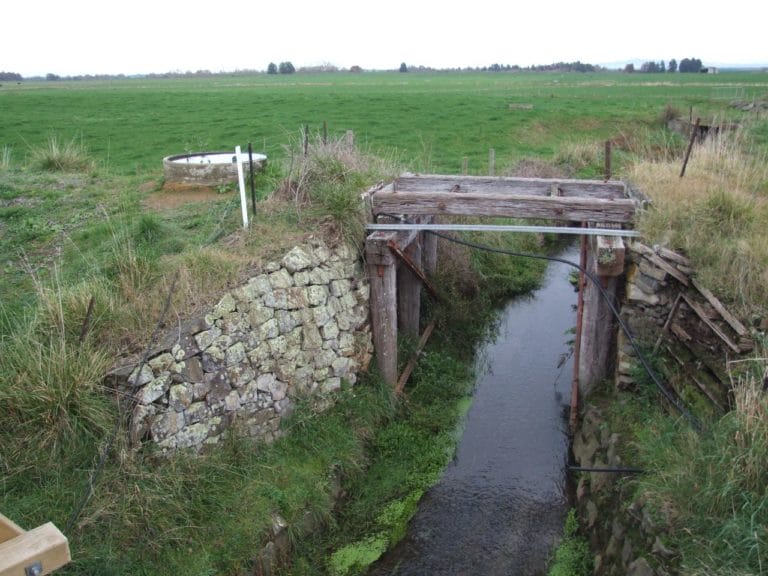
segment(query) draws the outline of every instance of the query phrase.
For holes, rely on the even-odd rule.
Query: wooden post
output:
[[[347,130],[345,134],[346,146],[349,148],[353,148],[355,144],[355,140],[354,133],[352,130]]]
[[[398,329],[409,336],[418,337],[419,333],[421,290],[421,280],[406,266],[401,265],[397,273],[398,319]],[[412,242],[407,246],[403,248],[404,253],[417,267],[421,268],[422,250],[420,239],[420,235],[416,235]]]
[[[489,176],[494,176],[495,172],[495,149],[491,148],[490,150],[489,148]]]
[[[323,131],[322,140],[324,145],[327,145],[328,141],[328,134],[327,121],[323,121]]]
[[[605,145],[605,159],[604,157],[605,165],[605,180],[607,181],[611,179],[612,175],[612,148],[610,140],[606,140]]]
[[[690,138],[688,146],[685,155],[680,175],[680,179],[684,176],[693,146],[698,134],[698,131],[700,122],[700,118],[697,118],[695,123],[692,129]]]
[[[464,156],[462,160],[462,175],[467,175],[468,173],[468,157]]]
[[[308,125],[304,125],[303,144],[303,152],[304,156],[308,156],[309,136],[309,127]]]
[[[437,267],[437,255],[438,237],[434,234],[426,232],[422,232],[422,260],[424,271],[425,273],[430,275],[434,273]],[[424,223],[437,223],[437,217],[429,216]]]
[[[397,290],[395,258],[387,246],[387,242],[396,235],[378,232],[370,235],[366,241],[366,256],[370,290],[370,305],[374,347],[378,365],[385,382],[394,387],[397,381]]]

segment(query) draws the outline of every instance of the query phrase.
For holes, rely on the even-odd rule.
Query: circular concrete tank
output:
[[[214,186],[236,182],[238,177],[237,173],[236,156],[235,152],[201,152],[164,157],[163,162],[164,175],[166,184],[185,184],[207,186]],[[265,154],[252,153],[254,171],[261,171],[266,164],[267,158]],[[247,153],[241,153],[239,159],[243,166],[243,169],[247,175],[249,158]]]

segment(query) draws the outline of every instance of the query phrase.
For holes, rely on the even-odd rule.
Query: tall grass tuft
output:
[[[108,355],[89,346],[79,346],[69,341],[63,330],[54,330],[47,333],[29,328],[37,328],[34,324],[0,341],[0,369],[4,375],[0,382],[0,413],[4,414],[0,441],[0,467],[4,468],[4,474],[17,474],[36,464],[54,465],[74,447],[98,442],[115,421],[113,408],[101,388],[101,380],[111,360]]]
[[[62,142],[57,135],[51,135],[44,145],[31,149],[30,156],[32,165],[44,171],[61,172],[87,172],[93,169],[95,165],[81,139],[75,138],[67,142]]]
[[[12,148],[7,145],[3,145],[0,149],[0,170],[6,170],[10,169],[11,165],[12,157]]]
[[[378,180],[394,178],[399,173],[394,159],[383,159],[363,151],[344,136],[324,140],[319,134],[310,139],[304,155],[303,144],[298,142],[288,147],[285,155],[290,159],[286,179],[278,191],[279,196],[292,200],[299,211],[308,211],[311,216],[324,215],[324,227],[331,239],[344,237],[358,240],[363,237],[364,214],[359,194]]]
[[[764,233],[768,223],[768,160],[767,155],[747,146],[743,132],[731,132],[712,137],[695,147],[684,178],[680,178],[680,161],[672,159],[640,160],[630,170],[630,179],[652,198],[652,206],[641,215],[639,225],[645,237],[651,242],[683,251],[690,256],[701,280],[728,300],[746,309],[748,305],[758,309],[768,309],[768,239]]]

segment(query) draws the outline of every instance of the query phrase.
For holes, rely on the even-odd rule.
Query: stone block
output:
[[[168,411],[155,417],[151,425],[151,433],[153,441],[158,442],[176,433],[183,428],[185,421],[183,413],[179,413],[172,411]]]
[[[328,288],[324,285],[311,285],[303,289],[306,302],[312,307],[325,305],[328,297]]]
[[[170,387],[169,396],[169,407],[177,412],[182,412],[190,406],[194,399],[193,391],[188,385],[182,384],[177,384]]]
[[[230,346],[226,351],[226,363],[227,367],[232,367],[248,361],[245,348],[243,342],[238,342]]]
[[[331,280],[331,278],[328,270],[322,267],[318,267],[313,269],[309,272],[309,279],[311,285],[321,285],[326,286]]]
[[[305,270],[313,265],[313,259],[311,255],[306,252],[303,248],[297,246],[290,250],[282,259],[282,264],[285,268],[291,274]]]
[[[279,325],[276,319],[272,318],[261,326],[259,330],[259,335],[261,340],[264,341],[277,337],[280,334]]]
[[[214,318],[222,318],[225,314],[233,312],[236,310],[236,301],[231,293],[226,293],[214,308],[212,314]]]
[[[293,279],[290,274],[287,270],[282,268],[278,270],[269,274],[269,282],[273,290],[278,289],[285,289],[289,288],[293,286]]]
[[[194,424],[208,417],[211,413],[209,408],[205,402],[194,402],[183,412],[183,419],[186,423],[188,425]]]
[[[170,372],[165,372],[144,386],[139,393],[139,403],[146,405],[154,402],[164,396],[169,389],[171,384]]]

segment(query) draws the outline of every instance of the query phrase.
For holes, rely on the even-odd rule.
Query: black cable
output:
[[[649,364],[644,356],[626,324],[622,319],[611,298],[602,286],[600,280],[580,265],[565,259],[554,256],[550,256],[528,253],[524,253],[492,247],[456,238],[435,231],[425,230],[428,232],[446,240],[472,248],[512,256],[559,262],[576,268],[588,278],[599,291],[623,331],[627,337],[641,364],[659,391],[689,422],[698,433],[702,431],[701,423],[673,394],[661,381]]]
[[[69,533],[80,514],[93,493],[94,487],[103,471],[107,458],[116,439],[122,423],[124,411],[118,409],[118,416],[116,424],[113,429],[101,454],[99,461],[89,479],[88,485],[71,515],[66,526],[65,533]],[[163,321],[169,308],[179,274],[178,270],[174,276],[165,301],[164,307],[156,325],[136,371],[137,380],[147,362],[152,350],[156,344]],[[136,398],[135,394],[129,403],[128,410],[132,409]]]

